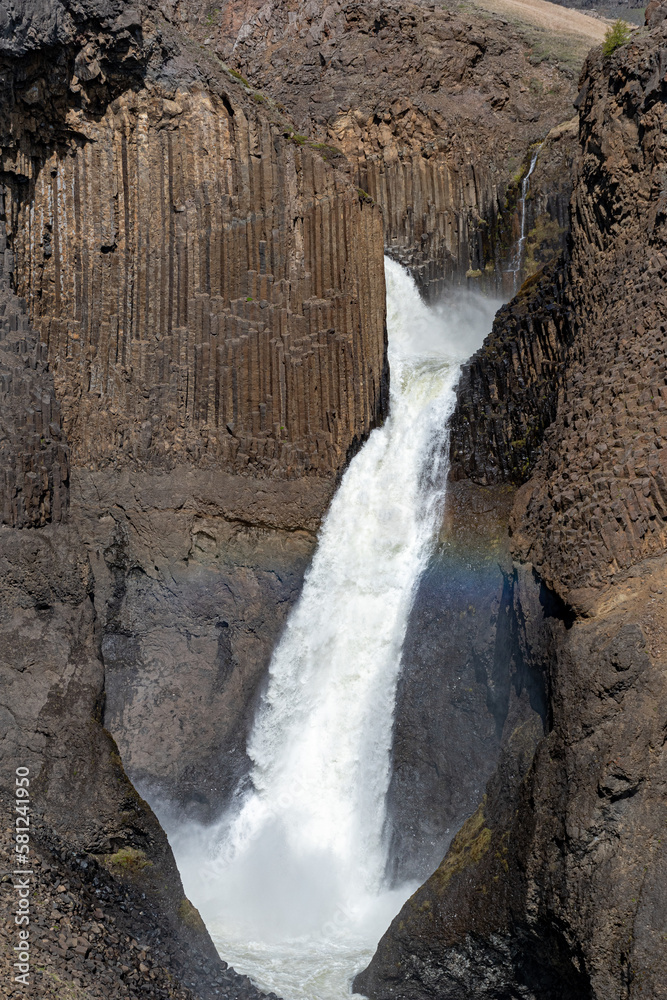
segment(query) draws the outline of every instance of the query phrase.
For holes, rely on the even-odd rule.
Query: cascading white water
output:
[[[523,252],[527,234],[526,231],[526,201],[530,186],[530,179],[535,169],[538,157],[544,143],[540,143],[535,150],[528,170],[522,181],[522,191],[520,200],[521,224],[520,235],[511,270],[513,275],[513,292],[516,294],[519,276],[523,262]]]
[[[383,837],[395,690],[403,640],[415,589],[435,542],[445,489],[446,427],[460,366],[487,334],[498,303],[469,296],[436,311],[424,305],[410,276],[390,259],[386,263],[391,400],[386,424],[373,432],[346,472],[326,518],[302,592],[272,658],[268,686],[249,741],[252,787],[215,827],[169,831],[188,895],[200,910],[225,960],[286,1000],[340,1000],[349,995],[349,980],[368,961],[380,936],[413,887],[389,891],[382,885],[387,853]]]

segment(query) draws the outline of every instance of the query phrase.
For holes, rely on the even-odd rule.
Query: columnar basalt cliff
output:
[[[0,523],[18,528],[35,527],[63,521],[68,508],[69,450],[63,438],[59,404],[54,393],[53,380],[48,368],[46,350],[35,330],[30,327],[25,305],[12,291],[10,280],[14,257],[7,249],[4,222],[0,220],[0,410],[2,478],[0,482]]]
[[[234,96],[149,88],[119,96],[101,118],[76,107],[67,110],[66,127],[76,139],[38,159],[24,137],[4,157],[18,285],[49,353],[74,465],[98,468],[134,459],[151,467],[172,467],[181,460],[241,471],[248,468],[287,475],[305,471],[335,474],[353,446],[383,417],[387,394],[380,214],[324,162],[317,151],[286,141],[271,122],[246,113]]]
[[[57,402],[41,401],[29,411],[41,448],[36,476],[28,450],[12,449],[12,461],[28,465],[7,475],[8,517],[21,519],[27,489],[44,492],[36,523],[61,514],[60,481],[72,478],[71,513],[91,554],[107,640],[108,721],[135,776],[168,783],[169,798],[184,784],[209,816],[237,781],[238,767],[217,778],[221,760],[240,759],[256,693],[288,607],[297,595],[317,527],[346,462],[385,413],[388,398],[381,212],[330,164],[315,143],[294,141],[294,125],[273,102],[258,102],[235,76],[150,5],[77,9],[57,3],[47,10],[15,9],[5,28],[2,57],[9,95],[0,112],[7,235],[15,266],[13,283],[28,305],[36,354],[47,362]],[[170,749],[158,759],[132,742],[145,723],[142,706],[158,702],[166,686],[173,730],[151,712],[150,733],[159,729]],[[213,707],[208,721],[182,734],[185,703],[193,695],[200,704],[227,705],[224,723]],[[222,648],[223,663],[214,682],[208,669]],[[68,447],[53,444],[61,421]],[[41,433],[41,409],[56,429]],[[194,779],[189,758],[205,762]]]
[[[426,295],[436,296],[453,283],[465,283],[467,278],[491,290],[513,291],[507,275],[520,226],[516,205],[520,192],[521,168],[527,149],[568,117],[575,91],[568,59],[576,64],[576,51],[602,39],[603,29],[591,19],[563,46],[558,37],[547,46],[528,27],[476,7],[463,13],[455,6],[399,2],[363,4],[320,0],[306,4],[233,4],[202,21],[200,33],[256,86],[287,106],[299,129],[344,152],[351,180],[383,208],[387,252],[411,268]],[[534,234],[536,242],[549,241],[562,226],[570,190],[569,171],[553,171],[545,197],[530,225],[540,216],[542,229]]]
[[[524,284],[517,297],[499,311],[492,332],[483,346],[464,367],[457,391],[458,404],[451,421],[450,451],[452,479],[469,478],[483,486],[504,482],[519,485],[526,480],[542,445],[545,431],[555,418],[564,382],[572,334],[565,305],[566,281],[564,259],[560,256]]]
[[[514,429],[511,407],[500,408],[495,399],[510,393],[513,374],[522,365],[526,377],[519,389],[529,404],[553,392],[542,445],[527,453],[526,483],[517,493],[512,520],[514,616],[525,663],[543,671],[548,695],[547,736],[520,727],[512,737],[477,812],[462,827],[440,867],[398,915],[357,987],[371,997],[517,996],[547,998],[664,997],[667,989],[667,966],[664,946],[665,810],[665,524],[663,463],[666,318],[663,156],[667,7],[653,13],[651,27],[605,60],[598,50],[589,57],[580,92],[580,151],[572,208],[572,258],[566,270],[559,323],[568,331],[562,341],[556,386],[551,385],[549,366],[538,364],[526,333],[526,305],[520,302],[500,319],[488,363],[480,353],[463,384],[456,426],[460,437],[464,407],[473,421],[481,418],[485,406],[497,415],[495,447],[469,445],[469,475],[513,478],[517,471],[503,461]],[[527,315],[533,331],[547,323],[555,300],[537,295]],[[478,400],[465,399],[470,386],[479,386]]]

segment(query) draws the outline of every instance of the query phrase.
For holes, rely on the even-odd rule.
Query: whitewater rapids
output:
[[[216,826],[168,829],[188,896],[200,911],[223,958],[258,985],[288,1000],[341,1000],[350,996],[350,979],[369,961],[379,938],[414,886],[386,889],[385,799],[389,781],[393,712],[402,646],[417,584],[433,550],[442,514],[447,474],[447,420],[453,408],[460,364],[479,346],[491,326],[498,303],[469,294],[433,310],[423,303],[411,278],[398,264],[386,259],[389,354],[391,377],[390,413],[384,426],[375,430],[347,469],[321,530],[318,545],[301,594],[272,657],[267,690],[257,714],[247,750],[252,761],[251,786]]]

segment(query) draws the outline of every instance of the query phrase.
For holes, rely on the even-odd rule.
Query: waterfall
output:
[[[526,239],[526,201],[530,186],[530,178],[535,168],[539,154],[544,143],[540,143],[535,150],[528,170],[522,181],[521,197],[519,202],[521,217],[521,224],[520,235],[511,269],[513,276],[513,291],[515,295],[518,288],[518,282],[519,276],[523,262],[523,251]]]
[[[200,910],[224,959],[287,1000],[340,1000],[349,995],[349,981],[371,956],[377,941],[413,886],[390,891],[383,884],[387,848],[383,837],[395,693],[402,645],[416,585],[433,549],[441,518],[447,468],[447,425],[461,362],[474,351],[490,328],[497,304],[470,294],[437,310],[424,305],[410,276],[396,263],[386,260],[389,349],[391,379],[390,414],[384,426],[375,430],[348,468],[328,512],[302,592],[272,657],[267,689],[257,714],[247,750],[252,761],[251,786],[216,827],[169,830],[187,893]]]

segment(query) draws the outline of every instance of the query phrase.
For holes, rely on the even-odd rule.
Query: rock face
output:
[[[92,557],[98,605],[106,610],[102,651],[105,667],[105,725],[114,733],[126,768],[150,799],[176,807],[181,815],[206,822],[215,819],[249,768],[245,747],[259,690],[287,613],[297,597],[315,542],[315,531],[298,528],[300,521],[316,525],[321,496],[317,495],[308,522],[305,506],[295,506],[293,530],[270,526],[271,500],[268,487],[256,498],[265,519],[264,526],[234,520],[226,503],[243,504],[236,477],[183,470],[166,475],[117,477],[112,473],[76,473],[74,478],[81,537]],[[273,504],[284,526],[286,503],[280,494]],[[300,483],[289,483],[297,497]]]
[[[289,606],[295,600],[320,520],[347,459],[384,415],[388,398],[381,212],[326,160],[317,144],[296,139],[294,126],[274,103],[252,95],[236,76],[170,23],[169,8],[58,4],[16,6],[7,14],[0,57],[11,95],[0,112],[5,214],[16,288],[24,296],[34,329],[29,349],[50,368],[41,376],[33,363],[27,389],[15,370],[8,391],[34,397],[20,428],[11,428],[11,463],[6,474],[5,520],[26,525],[60,518],[70,476],[69,513],[91,555],[106,662],[106,718],[135,777],[211,818],[246,766],[243,747],[256,693]],[[40,454],[16,446],[26,423]],[[153,754],[156,735],[164,753]]]
[[[152,467],[172,467],[178,462],[289,475],[311,471],[335,475],[349,452],[383,416],[387,401],[381,220],[378,212],[325,163],[318,151],[286,140],[275,124],[252,113],[233,93],[240,86],[231,81],[225,93],[173,90],[152,86],[119,95],[102,116],[89,114],[75,97],[63,123],[71,138],[64,148],[50,148],[39,157],[27,133],[2,157],[9,176],[7,211],[19,286],[49,354],[74,464],[96,468],[136,461]],[[28,79],[16,97],[22,103],[41,82]]]
[[[12,796],[16,765],[30,767],[34,796],[36,894],[50,900],[62,878],[70,900],[57,923],[63,939],[43,941],[45,998],[54,974],[61,987],[114,997],[171,995],[252,999],[258,992],[221,963],[197,913],[186,900],[171,851],[153,813],[127,779],[116,744],[101,723],[113,726],[133,774],[172,798],[198,818],[211,818],[243,772],[247,723],[274,642],[298,590],[319,522],[346,461],[384,414],[387,397],[381,214],[312,144],[294,141],[284,113],[253,98],[239,81],[152,6],[112,3],[24,3],[0,8],[0,64],[7,97],[0,110],[3,204],[0,304],[1,553],[4,588],[0,611],[4,647],[0,756],[3,796]],[[95,896],[119,925],[92,948],[90,938]],[[144,943],[153,948],[154,962],[140,958]]]
[[[534,449],[512,515],[512,548],[515,560],[513,612],[525,663],[543,671],[548,695],[547,736],[520,728],[508,745],[477,813],[463,826],[439,869],[398,915],[356,987],[371,997],[481,997],[597,998],[667,996],[667,965],[663,941],[665,855],[665,668],[664,597],[666,577],[662,469],[665,310],[662,136],[665,130],[664,73],[667,45],[664,22],[656,18],[653,29],[604,60],[598,51],[588,59],[581,95],[580,153],[572,207],[572,257],[567,269],[561,317],[569,332],[560,373],[557,405],[540,449]],[[520,347],[526,306],[505,314],[506,339],[482,377],[483,359],[477,358],[479,381],[496,407],[490,390],[505,385],[512,358],[526,364],[531,352]],[[469,464],[473,475],[493,469],[504,475],[502,456],[512,419],[508,407],[501,415],[493,462],[484,450]],[[529,401],[540,396],[540,369],[533,366],[522,389]],[[482,400],[465,400],[471,414],[482,413]]]
[[[7,249],[4,220],[0,222],[0,417],[2,432],[0,451],[2,470],[0,485],[1,523],[17,528],[41,526],[45,524],[61,522],[66,515],[68,500],[69,450],[63,439],[59,404],[55,397],[52,378],[46,360],[46,352],[36,333],[30,326],[24,303],[15,296],[10,284],[13,257]]]
[[[185,898],[176,866],[165,836],[150,808],[137,794],[125,775],[115,743],[99,723],[104,691],[104,669],[99,653],[99,626],[95,612],[93,578],[88,560],[74,529],[60,524],[33,530],[0,529],[0,565],[3,581],[3,601],[0,609],[2,706],[0,710],[0,777],[4,815],[13,819],[16,767],[30,769],[31,859],[37,869],[31,881],[33,904],[31,931],[33,980],[37,995],[51,997],[51,970],[61,974],[63,987],[71,986],[73,978],[96,990],[100,975],[109,988],[108,996],[154,996],[155,984],[129,964],[110,975],[110,958],[87,946],[75,953],[81,942],[69,944],[75,916],[80,926],[93,920],[96,904],[120,914],[125,931],[132,929],[132,917],[123,918],[122,911],[136,915],[132,936],[148,930],[141,917],[149,913],[155,956],[177,979],[194,985],[200,997],[214,997],[214,983],[225,971],[198,915]],[[56,867],[57,882],[74,879],[71,896],[60,897],[63,920],[45,910],[43,866]],[[51,927],[55,924],[66,938],[55,951],[37,937]],[[14,870],[14,838],[2,836],[2,861],[5,871]],[[2,905],[16,907],[12,883],[5,883]],[[17,938],[3,934],[12,955]]]
[[[435,297],[453,284],[471,282],[491,291],[511,291],[512,278],[507,276],[521,225],[516,209],[528,148],[570,115],[574,92],[571,68],[547,51],[541,60],[534,59],[535,39],[522,23],[512,24],[492,12],[460,11],[455,5],[385,2],[360,3],[318,0],[307,4],[233,3],[201,25],[201,34],[257,86],[288,107],[300,129],[344,153],[351,180],[382,207],[387,252],[411,268],[426,296]],[[569,195],[569,172],[554,172],[538,215],[545,215],[552,230],[561,228]]]
[[[513,607],[514,582],[507,532],[507,523],[515,492],[506,486],[480,488],[466,480],[449,485],[440,544],[420,582],[404,643],[396,704],[392,752],[392,775],[388,794],[389,874],[395,883],[424,878],[437,868],[446,849],[463,823],[477,807],[485,785],[496,768],[501,750],[517,727],[535,718],[539,729],[547,712],[542,672],[527,667],[523,657]]]
[[[520,484],[525,481],[540,451],[545,431],[555,418],[564,382],[572,336],[565,305],[565,259],[559,257],[522,286],[517,297],[499,310],[491,333],[482,347],[463,368],[457,391],[457,406],[451,421],[450,449],[451,477],[456,480],[466,477],[482,485],[506,482]]]

